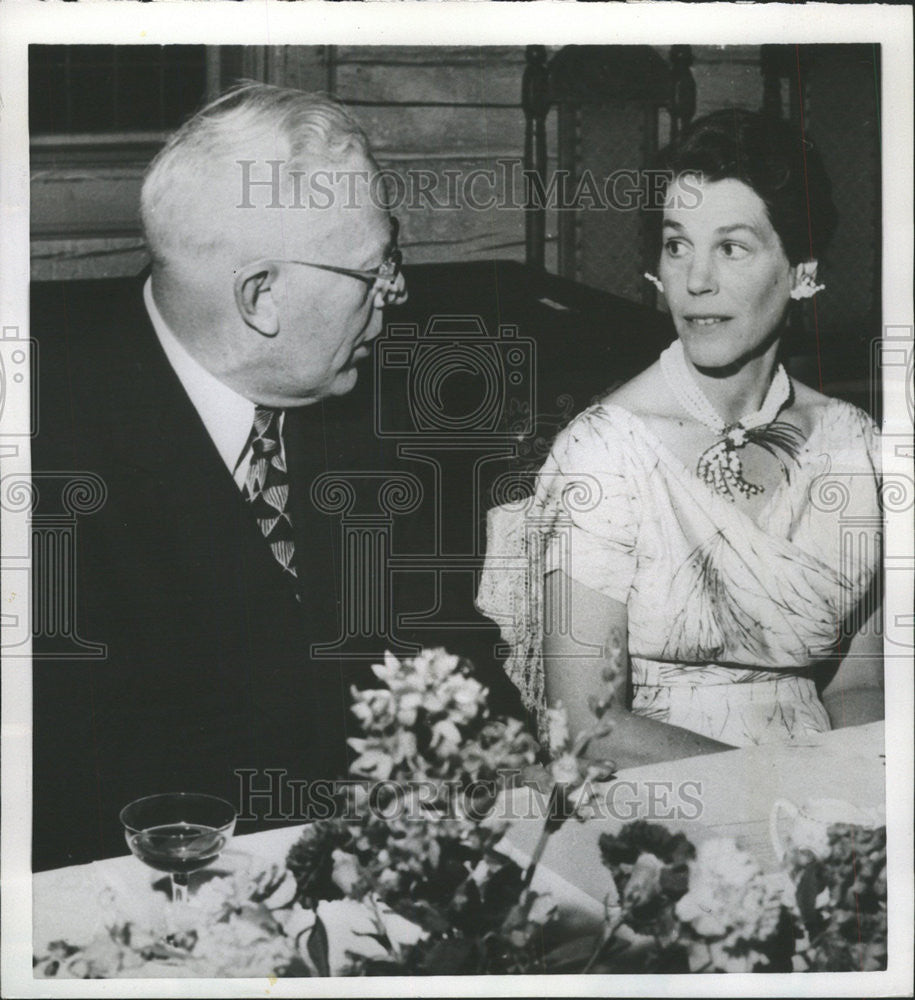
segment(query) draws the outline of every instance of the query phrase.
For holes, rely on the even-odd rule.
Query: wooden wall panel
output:
[[[485,63],[491,65],[514,63],[523,67],[525,59],[524,46],[372,46],[335,46],[335,61],[337,65],[352,63],[377,63],[387,65],[460,65]]]
[[[426,107],[409,105],[397,106],[353,107],[353,112],[365,129],[377,153],[429,154],[430,158],[457,153],[473,154],[488,159],[498,155],[520,155],[523,146],[524,128],[523,115],[520,108],[483,108],[455,106]]]
[[[210,51],[211,77],[227,86],[242,75],[309,89],[326,89],[348,103],[365,128],[383,166],[403,172],[461,170],[491,169],[498,157],[522,158],[524,121],[519,101],[525,53],[522,46],[305,46],[231,47]],[[138,240],[137,196],[144,163],[135,159],[118,169],[97,163],[80,176],[65,159],[35,173],[33,188],[33,256],[35,277],[64,276],[70,260],[75,278],[91,272],[101,276],[130,273],[137,268],[137,250],[120,251]],[[465,205],[458,211],[408,204],[399,208],[408,258],[417,261],[443,261],[494,256],[523,259],[523,209],[509,208],[479,212]],[[760,105],[761,89],[757,46],[696,46],[694,71],[699,89],[699,113],[729,104]],[[555,211],[548,218],[548,264],[555,260]],[[548,116],[548,149],[556,153],[555,115]],[[658,47],[666,60],[667,47]]]
[[[366,130],[382,166],[408,176],[417,171],[434,172],[440,179],[448,169],[467,175],[479,169],[497,169],[493,161],[501,156],[521,160],[525,124],[519,102],[525,50],[521,47],[317,46],[232,47],[223,48],[210,56],[224,85],[242,76],[309,89],[326,89],[351,106],[354,114]],[[35,277],[61,277],[72,267],[72,276],[129,274],[138,267],[137,250],[121,251],[126,236],[138,239],[137,202],[144,163],[125,164],[119,173],[96,166],[79,176],[64,161],[53,169],[35,172],[33,187],[33,269]],[[495,256],[523,259],[523,212],[520,208],[477,211],[465,204],[457,210],[441,210],[414,200],[398,207],[408,258],[415,261],[442,261]],[[485,183],[475,188],[485,196],[490,189]]]
[[[92,237],[139,236],[139,197],[145,165],[136,164],[121,167],[85,168],[52,168],[33,172],[31,190],[32,237],[42,239]]]
[[[447,105],[478,104],[519,107],[521,66],[517,63],[499,63],[495,65],[476,63],[424,65],[388,65],[365,62],[339,65],[335,73],[335,94],[343,101],[396,104],[437,102]]]
[[[523,260],[524,244],[524,219],[510,180],[506,184],[506,173],[495,160],[471,158],[454,158],[431,161],[420,158],[382,162],[383,169],[397,172],[405,180],[399,193],[406,196],[393,209],[401,224],[401,243],[407,260],[414,263],[434,261],[506,257]]]
[[[142,239],[136,237],[118,238],[107,237],[100,239],[46,239],[33,243],[31,258],[31,280],[70,280],[136,275],[149,263],[149,257]]]

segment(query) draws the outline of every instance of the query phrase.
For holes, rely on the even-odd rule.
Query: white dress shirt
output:
[[[147,279],[144,288],[144,302],[153,327],[170,364],[194,406],[228,470],[240,490],[244,486],[249,468],[251,450],[248,444],[255,413],[255,404],[224,384],[197,362],[176,338],[159,312],[152,294],[151,279]],[[285,414],[281,414],[281,428]]]

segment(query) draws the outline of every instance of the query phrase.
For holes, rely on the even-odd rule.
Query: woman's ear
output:
[[[236,273],[234,284],[234,295],[237,308],[245,324],[265,337],[275,337],[279,331],[279,316],[273,287],[278,275],[276,264],[260,261],[248,265]]]
[[[797,264],[791,271],[791,283],[790,298],[797,300],[813,297],[816,293],[824,289],[826,285],[818,285],[816,281],[818,260],[812,259]]]

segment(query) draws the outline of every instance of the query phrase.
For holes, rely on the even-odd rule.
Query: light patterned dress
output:
[[[538,477],[534,494],[489,511],[487,557],[477,600],[478,608],[498,623],[511,651],[505,666],[529,708],[540,711],[545,704],[542,659],[543,577],[554,569],[627,606],[633,711],[737,746],[798,740],[831,727],[815,687],[816,667],[861,616],[880,564],[879,457],[875,426],[865,413],[845,402],[832,399],[818,410],[818,419],[795,464],[788,461],[790,476],[773,489],[756,519],[706,486],[631,412],[606,402],[583,411],[559,436]]]

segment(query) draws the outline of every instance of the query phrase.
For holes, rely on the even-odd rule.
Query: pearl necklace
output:
[[[737,494],[748,497],[764,492],[764,486],[747,482],[743,475],[743,467],[739,451],[749,443],[756,443],[778,458],[787,477],[790,472],[775,449],[783,450],[795,461],[804,438],[800,430],[792,424],[775,421],[778,414],[791,398],[792,392],[791,382],[783,365],[779,364],[760,409],[745,415],[732,424],[726,424],[701,390],[687,364],[682,344],[679,338],[659,356],[661,373],[678,402],[688,414],[722,438],[703,452],[698,461],[697,474],[702,481],[733,503]]]

